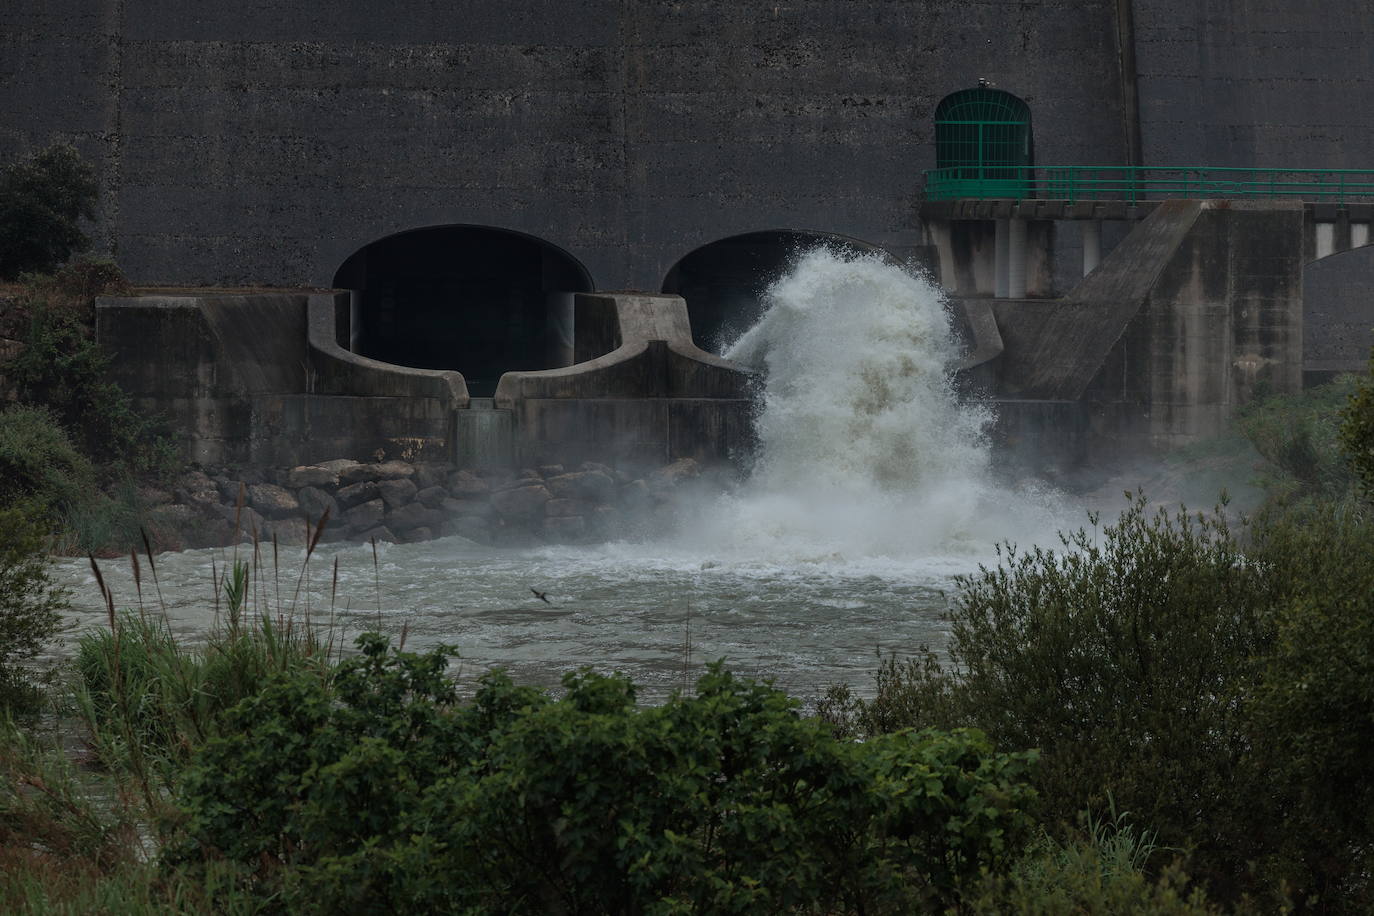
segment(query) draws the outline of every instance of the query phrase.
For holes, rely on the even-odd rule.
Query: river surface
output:
[[[257,558],[254,609],[355,633],[369,627],[407,638],[407,649],[446,643],[458,646],[462,678],[501,665],[521,681],[553,687],[565,672],[584,666],[629,674],[651,701],[691,682],[708,660],[723,659],[738,673],[771,677],[779,687],[806,698],[842,682],[868,693],[879,652],[943,647],[948,634],[944,616],[957,577],[994,562],[997,542],[1056,543],[1056,531],[1083,521],[1052,492],[1001,485],[992,478],[985,432],[992,417],[986,407],[956,398],[947,371],[959,355],[944,299],[930,281],[874,257],[821,249],[799,251],[790,269],[767,289],[764,316],[726,354],[766,374],[758,418],[759,449],[747,480],[731,492],[681,492],[679,526],[644,542],[526,550],[492,549],[456,537],[409,545],[379,545],[375,562],[371,546],[321,547],[298,594],[302,550]],[[158,562],[160,601],[144,569],[143,612],[166,614],[173,631],[190,640],[202,638],[218,620],[211,577],[231,559],[223,550],[164,555]],[[62,574],[76,592],[78,626],[103,626],[106,617],[87,563],[63,560]],[[139,606],[128,560],[102,562],[102,569],[121,606]]]
[[[309,563],[310,585],[295,591],[303,551],[282,549],[275,578],[269,549],[255,588],[255,607],[303,622],[308,609],[311,620],[348,637],[377,628],[398,638],[404,626],[408,649],[448,643],[459,647],[459,676],[473,676],[495,665],[507,668],[521,682],[555,686],[564,672],[586,665],[630,674],[646,699],[660,698],[700,674],[704,662],[722,658],[737,673],[770,677],[795,696],[811,696],[840,681],[865,691],[870,686],[876,652],[944,645],[946,629],[942,617],[955,574],[976,569],[978,556],[936,556],[908,561],[826,558],[777,564],[698,556],[669,544],[614,544],[595,547],[497,551],[454,537],[419,544],[379,545],[375,574],[370,546],[321,547]],[[158,557],[161,603],[144,562],[142,603],[146,614],[165,614],[174,633],[190,642],[200,639],[217,623],[211,570],[223,571],[226,552],[201,550]],[[76,623],[80,629],[108,625],[88,563],[63,561],[64,578],[77,590]],[[99,561],[119,606],[138,608],[137,594],[128,561]],[[338,559],[338,583],[331,611],[333,564]],[[533,587],[546,595],[548,604],[531,593]]]

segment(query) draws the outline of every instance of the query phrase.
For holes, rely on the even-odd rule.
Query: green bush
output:
[[[949,666],[927,653],[909,661],[887,660],[880,671],[878,698],[862,702],[837,689],[822,709],[843,733],[867,734],[900,727],[976,725],[1000,747],[1041,749],[1037,781],[1046,827],[1063,837],[1080,811],[1103,811],[1113,800],[1186,855],[1187,869],[1218,900],[1279,909],[1291,900],[1329,912],[1367,913],[1374,904],[1374,789],[1365,774],[1374,747],[1374,524],[1348,503],[1265,516],[1240,541],[1221,516],[1152,513],[1138,497],[1114,525],[1069,535],[1064,550],[1005,551],[1001,567],[970,577],[953,603]]]
[[[59,144],[0,169],[0,279],[14,279],[25,273],[50,271],[65,261],[75,252],[85,249],[90,242],[80,228],[80,221],[94,219],[98,185],[93,171],[71,145]]]
[[[70,512],[90,501],[96,490],[96,474],[92,463],[74,447],[68,436],[51,413],[42,407],[15,405],[0,410],[0,507],[26,503],[54,518]]]
[[[90,460],[73,446],[68,435],[45,408],[32,406],[13,405],[0,411],[0,507],[23,505],[34,512],[57,536],[52,548],[60,552],[87,552],[131,545],[139,539],[138,509],[130,492],[121,499],[112,498],[99,489],[97,470]]]
[[[136,411],[128,395],[109,378],[110,359],[94,340],[89,313],[94,297],[123,282],[116,270],[112,276],[100,265],[80,264],[35,286],[27,301],[30,317],[24,340],[25,347],[6,370],[22,401],[45,406],[92,460],[111,466],[112,473],[166,473],[174,461],[173,449],[161,435],[156,423]]]
[[[1029,754],[997,755],[979,733],[898,733],[862,743],[838,741],[822,723],[798,716],[794,703],[774,689],[710,669],[693,697],[677,697],[658,708],[638,708],[628,681],[584,672],[565,679],[566,695],[556,700],[488,674],[471,704],[458,703],[442,651],[419,656],[390,651],[380,636],[360,638],[361,657],[342,663],[329,689],[317,679],[285,677],[230,712],[222,737],[211,740],[187,772],[180,795],[188,838],[168,858],[169,864],[226,859],[239,863],[260,893],[282,893],[289,910],[308,912],[940,912],[1018,849],[1017,838],[1027,823]]]
[[[1374,352],[1369,363],[1371,375],[1357,382],[1342,413],[1339,434],[1341,446],[1364,495],[1374,501]]]
[[[1273,822],[1256,868],[1287,881],[1301,896],[1314,898],[1325,912],[1374,912],[1374,786],[1367,772],[1374,755],[1374,523],[1367,515],[1347,507],[1290,513],[1267,521],[1259,530],[1251,552],[1274,579],[1280,592],[1274,617],[1274,638],[1261,659],[1260,681],[1251,698],[1252,769],[1256,794]]]
[[[52,581],[47,553],[48,539],[42,523],[30,512],[21,507],[0,508],[0,709],[32,706],[37,697],[35,691],[40,675],[31,665],[32,660],[53,642],[62,629],[61,611],[67,606],[67,593]]]
[[[1350,498],[1356,481],[1341,433],[1342,410],[1357,391],[1358,383],[1354,376],[1347,375],[1327,384],[1295,394],[1273,397],[1245,406],[1235,420],[1236,427],[1270,463],[1270,468],[1260,481],[1272,497],[1282,501],[1338,501]]]
[[[1104,809],[1111,798],[1155,829],[1167,844],[1193,848],[1193,872],[1221,886],[1238,881],[1252,850],[1247,832],[1253,802],[1237,779],[1251,739],[1246,702],[1256,675],[1252,659],[1269,644],[1275,585],[1261,567],[1248,559],[1222,516],[1151,513],[1138,497],[1112,526],[1068,536],[1063,552],[1008,550],[1002,566],[969,579],[954,603],[951,655],[960,666],[958,693],[963,716],[984,728],[1003,746],[1040,748],[1044,754],[1040,781],[1049,817],[1069,823],[1080,809]]]

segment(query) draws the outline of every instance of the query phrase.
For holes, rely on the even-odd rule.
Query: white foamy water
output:
[[[997,540],[1029,540],[1043,536],[1054,505],[1050,493],[1010,492],[992,481],[985,431],[993,416],[980,405],[958,402],[947,371],[959,355],[942,295],[930,281],[872,256],[817,247],[801,255],[791,271],[768,288],[765,316],[726,352],[728,357],[766,372],[767,383],[758,424],[761,449],[748,486],[708,507],[686,537],[729,550],[734,556],[785,562],[808,561],[867,569],[882,564],[894,575],[913,574],[959,557],[984,556]]]
[[[759,421],[760,451],[749,479],[731,493],[700,492],[691,500],[681,529],[644,542],[521,550],[486,548],[455,537],[422,544],[380,546],[377,573],[369,546],[323,547],[311,563],[310,581],[293,603],[300,551],[284,551],[277,577],[269,564],[256,591],[256,606],[303,617],[307,603],[316,622],[332,617],[352,634],[366,627],[408,633],[408,648],[446,642],[459,646],[465,674],[503,665],[521,680],[552,686],[565,671],[586,665],[629,673],[651,700],[693,678],[705,661],[723,657],[735,671],[773,677],[785,690],[812,696],[834,681],[869,688],[876,652],[944,645],[946,630],[942,617],[955,576],[992,561],[995,542],[1049,540],[1067,520],[1047,494],[1007,491],[992,481],[985,433],[987,410],[957,401],[946,374],[958,353],[942,299],[930,282],[874,257],[818,249],[802,253],[790,271],[768,289],[766,314],[727,354],[767,373]],[[194,639],[214,624],[210,566],[227,562],[225,551],[192,551],[158,560],[167,614],[177,632]],[[64,561],[65,575],[78,591],[77,624],[99,627],[105,618],[86,562]],[[102,564],[121,604],[135,603],[126,560]],[[337,558],[340,584],[331,609],[330,566]],[[144,606],[160,613],[152,593],[145,590]],[[552,606],[539,601],[529,589],[548,592]]]

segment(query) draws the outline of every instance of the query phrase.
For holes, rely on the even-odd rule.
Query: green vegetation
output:
[[[1357,479],[1365,497],[1374,501],[1374,352],[1371,352],[1370,374],[1358,383],[1341,415],[1340,442],[1343,450],[1349,459],[1351,471]]]
[[[1342,437],[1342,410],[1358,392],[1360,383],[1355,376],[1347,375],[1327,384],[1292,395],[1270,397],[1246,407],[1235,422],[1236,428],[1269,463],[1260,480],[1272,500],[1288,503],[1303,502],[1314,503],[1351,501],[1355,497],[1357,453]]]
[[[5,333],[23,338],[23,350],[0,368],[8,385],[18,394],[18,402],[0,411],[0,506],[23,504],[37,510],[59,536],[57,550],[86,552],[129,548],[140,542],[140,510],[135,497],[136,482],[153,482],[170,473],[175,465],[175,451],[154,422],[136,411],[129,397],[108,378],[109,360],[94,341],[94,297],[128,288],[117,268],[106,262],[74,262],[51,276],[29,277],[21,292],[10,299],[3,317]]]
[[[80,221],[93,219],[98,188],[94,172],[71,145],[58,144],[0,169],[0,279],[13,280],[27,273],[52,271],[74,254],[85,249],[90,243],[80,227]]]
[[[109,359],[93,339],[95,297],[126,289],[125,279],[113,265],[101,262],[79,262],[50,277],[33,279],[21,301],[29,316],[22,353],[5,368],[23,403],[43,405],[74,440],[83,453],[102,467],[106,476],[167,472],[173,461],[170,447],[159,435],[155,424],[135,410],[128,396],[108,378]]]
[[[1268,516],[1256,523],[1244,546],[1220,514],[1150,513],[1139,496],[1116,524],[1065,536],[1063,550],[1006,551],[1001,566],[968,578],[954,601],[948,665],[928,651],[908,661],[885,660],[872,702],[834,690],[822,712],[852,734],[877,735],[895,728],[976,726],[1001,747],[1041,749],[1041,765],[1034,783],[1042,798],[1042,818],[1056,836],[1069,836],[1078,813],[1117,805],[1154,831],[1161,843],[1186,853],[1187,870],[1221,900],[1256,900],[1273,909],[1290,899],[1332,912],[1366,912],[1373,901],[1368,877],[1374,867],[1374,791],[1359,769],[1374,751],[1370,709],[1374,686],[1374,524],[1345,506]]]
[[[52,581],[46,550],[47,539],[43,528],[27,510],[20,508],[0,509],[0,600],[0,709],[24,709],[37,705],[40,674],[31,667],[32,660],[50,645],[61,629],[61,611],[65,606],[66,593]]]

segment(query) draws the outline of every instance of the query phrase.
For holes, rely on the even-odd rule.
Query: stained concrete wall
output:
[[[1155,278],[1146,297],[1088,387],[1082,399],[1092,408],[1122,421],[1134,415],[1135,430],[1155,446],[1173,447],[1214,435],[1240,407],[1260,393],[1294,393],[1302,387],[1302,297],[1304,214],[1301,204],[1218,202],[1206,202],[1174,253]]]
[[[318,3],[280,0],[206,6],[171,0],[14,0],[0,42],[0,156],[71,135],[102,166],[109,248],[136,283],[330,285],[334,270],[358,247],[390,233],[426,225],[479,224],[523,231],[559,246],[587,265],[598,288],[657,289],[676,260],[709,241],[762,229],[801,229],[849,235],[905,253],[922,241],[914,212],[921,170],[934,166],[932,110],[943,96],[985,77],[1027,99],[1036,115],[1037,155],[1045,162],[1116,162],[1123,157],[1113,0],[851,2],[847,0],[650,2],[615,0],[487,0]]]
[[[1133,0],[1143,143],[1146,164],[1161,166],[1190,165],[1273,168],[1374,168],[1374,69],[1374,15],[1367,0],[1324,0],[1320,3],[1299,3],[1288,0]],[[1308,370],[1363,369],[1374,340],[1374,310],[1369,294],[1371,259],[1351,257],[1317,265],[1307,293]]]
[[[1301,389],[1303,362],[1303,267],[1307,217],[1301,202],[1178,201],[1161,202],[1105,260],[1067,296],[1056,300],[996,300],[990,302],[1003,348],[985,347],[986,363],[965,366],[965,375],[999,400],[999,436],[1027,452],[1061,464],[1139,453],[1143,448],[1180,446],[1218,433],[1240,407],[1262,393],[1293,393]]]
[[[348,354],[334,346],[312,347],[310,342],[334,341],[333,315],[347,313],[342,300],[332,294],[282,293],[262,295],[104,297],[96,305],[97,340],[111,356],[113,377],[144,412],[162,415],[189,459],[206,466],[287,466],[341,457],[447,458],[454,410],[467,402],[460,375],[391,367]]]

